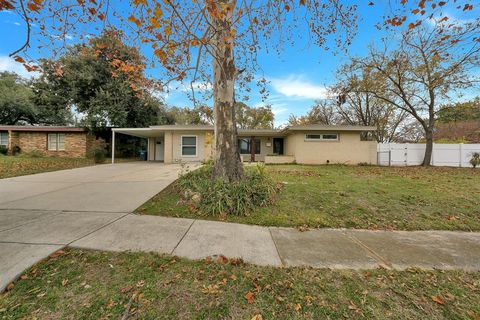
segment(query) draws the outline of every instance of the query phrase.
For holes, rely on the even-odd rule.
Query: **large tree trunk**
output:
[[[433,127],[428,127],[426,130],[425,135],[426,133],[426,146],[424,158],[422,165],[423,166],[430,166],[432,157],[433,149]]]
[[[216,31],[215,40],[215,49],[213,61],[214,75],[214,85],[215,147],[214,178],[221,178],[229,182],[240,181],[243,177],[243,168],[237,146],[237,131],[235,117],[234,83],[236,75],[236,69],[234,61],[233,48],[233,43],[231,35],[231,28],[232,18],[230,13],[224,18],[214,18],[212,23]]]

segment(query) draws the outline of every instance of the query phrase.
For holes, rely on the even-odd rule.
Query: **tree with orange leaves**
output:
[[[237,133],[235,117],[235,90],[248,92],[252,81],[264,86],[265,81],[256,76],[258,68],[256,54],[264,44],[275,50],[281,47],[276,40],[290,41],[297,26],[307,23],[310,33],[308,37],[321,46],[325,46],[327,38],[332,35],[336,41],[337,47],[341,48],[350,42],[355,32],[356,6],[340,0],[282,0],[278,1],[196,0],[187,1],[167,0],[161,1],[133,0],[126,4],[105,0],[74,0],[68,1],[54,0],[50,1],[36,0],[1,0],[0,8],[14,10],[26,21],[28,31],[25,44],[11,54],[20,62],[25,62],[31,36],[43,41],[46,45],[57,53],[64,48],[61,41],[68,37],[76,37],[81,40],[86,34],[98,32],[105,28],[119,28],[132,41],[150,47],[152,54],[152,63],[162,66],[165,88],[177,81],[189,81],[192,88],[192,98],[195,99],[195,85],[199,83],[211,83],[213,90],[215,129],[215,161],[214,177],[230,181],[237,181],[243,178],[243,169],[237,149]],[[39,31],[30,28],[33,22],[39,26]],[[34,65],[25,63],[27,68],[34,69]]]
[[[68,35],[76,33],[80,38],[86,34],[114,26],[123,30],[130,38],[150,47],[156,62],[163,66],[166,86],[173,81],[189,81],[192,89],[192,98],[195,99],[195,85],[199,82],[210,82],[213,86],[215,125],[215,161],[214,177],[230,181],[237,181],[243,178],[243,170],[237,148],[237,136],[235,116],[235,90],[248,92],[252,81],[265,85],[265,80],[256,76],[258,68],[256,54],[260,48],[269,47],[275,51],[281,49],[281,42],[290,43],[293,39],[294,32],[299,25],[308,25],[308,38],[321,47],[326,47],[328,37],[333,36],[335,47],[342,48],[349,44],[356,30],[356,4],[349,1],[335,0],[192,0],[188,1],[170,0],[157,1],[143,0],[132,0],[127,4],[105,0],[72,0],[68,1],[54,0],[46,2],[42,0],[0,0],[0,8],[15,10],[26,22],[28,30],[25,45],[12,53],[20,63],[24,60],[18,54],[28,49],[32,32],[31,23],[40,25],[40,32],[33,35],[41,40],[52,39],[52,43],[57,44]],[[406,17],[418,14],[410,11],[407,0],[401,0],[386,19],[388,26],[399,26],[409,21]],[[437,11],[444,5],[436,0],[428,2]],[[421,0],[417,7],[426,7],[426,0]],[[427,10],[417,12],[423,16],[428,14]],[[27,63],[27,68],[36,68]],[[470,11],[470,4],[465,9]]]

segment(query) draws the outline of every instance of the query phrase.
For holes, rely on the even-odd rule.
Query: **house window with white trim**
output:
[[[181,147],[182,156],[193,157],[197,156],[197,136],[182,136],[181,139],[182,144]]]
[[[53,151],[64,151],[65,149],[65,134],[63,133],[49,133],[48,136],[48,150]]]
[[[337,141],[339,140],[339,136],[338,133],[325,133],[321,134],[305,134],[305,140],[308,141]]]
[[[8,146],[9,135],[8,132],[0,132],[0,145],[5,146],[5,147]]]

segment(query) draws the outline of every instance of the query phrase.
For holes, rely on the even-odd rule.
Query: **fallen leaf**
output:
[[[206,294],[216,294],[220,293],[220,291],[218,285],[209,285],[207,286],[203,286],[202,292]]]
[[[233,274],[230,276],[230,279],[234,281],[237,280],[237,276]]]
[[[9,283],[6,288],[6,291],[9,291],[13,289],[14,288],[14,284],[13,283]]]
[[[217,258],[217,262],[221,264],[225,264],[228,263],[229,259],[228,261],[228,258],[223,255],[219,255]]]
[[[139,288],[144,286],[145,285],[145,281],[144,280],[140,280],[142,281],[137,282],[136,286]]]
[[[66,286],[69,282],[69,280],[67,279],[63,279],[62,282],[62,286]]]
[[[110,299],[106,307],[108,309],[110,309],[117,305],[117,302],[113,301],[115,300]]]
[[[24,280],[28,279],[28,275],[25,274],[20,277],[21,280]]]
[[[257,314],[255,315],[250,319],[253,320],[263,320],[263,318],[261,314]]]
[[[254,302],[255,296],[253,292],[250,291],[246,293],[244,297],[250,305],[251,304]]]
[[[41,298],[45,296],[46,294],[46,292],[38,294],[37,295],[36,297],[38,298]]]
[[[55,258],[64,254],[65,254],[65,251],[63,250],[58,250],[48,256],[51,258]]]
[[[437,304],[444,305],[445,305],[445,301],[442,296],[438,295],[436,295],[431,297],[433,301],[437,303]]]
[[[295,312],[296,311],[300,311],[302,308],[301,304],[297,303],[294,305]]]
[[[133,286],[131,285],[124,287],[120,289],[120,292],[123,294],[128,292],[132,290],[133,288]]]

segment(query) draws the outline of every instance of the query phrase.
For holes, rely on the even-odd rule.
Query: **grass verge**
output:
[[[130,319],[251,319],[255,316],[259,319],[335,319],[339,318],[380,319],[465,319],[470,318],[477,319],[480,315],[480,273],[469,273],[457,271],[427,271],[411,270],[400,272],[383,270],[361,271],[336,271],[320,269],[258,267],[244,264],[237,260],[203,261],[192,261],[146,253],[112,253],[69,249],[62,255],[47,259],[26,272],[11,290],[0,296],[0,319],[58,319],[120,319],[129,309]]]
[[[381,167],[371,166],[350,166],[334,165],[322,166],[281,165],[277,166],[267,166],[267,170],[276,181],[285,183],[271,206],[257,209],[247,216],[212,216],[198,214],[182,203],[178,188],[173,184],[137,210],[141,214],[220,220],[242,223],[272,226],[299,227],[304,226],[316,228],[327,227],[337,228],[341,227],[350,228],[408,230],[455,230],[476,231],[480,230],[480,170],[464,168]]]
[[[5,178],[19,176],[52,171],[75,168],[94,165],[93,159],[79,158],[46,157],[35,157],[13,156],[0,156],[0,179]]]

